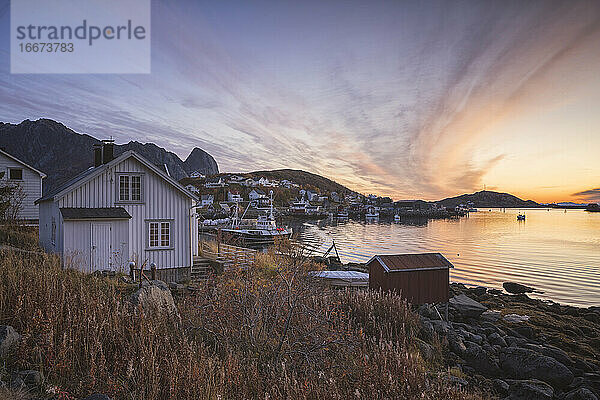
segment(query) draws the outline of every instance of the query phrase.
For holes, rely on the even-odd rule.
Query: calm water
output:
[[[315,252],[321,254],[335,241],[343,262],[365,262],[374,254],[384,254],[422,252],[441,252],[456,266],[451,272],[451,281],[500,288],[504,281],[513,281],[533,286],[545,292],[541,297],[562,303],[583,306],[600,305],[600,213],[589,213],[582,210],[525,210],[527,221],[516,221],[517,209],[485,210],[457,220],[431,220],[421,225],[389,222],[369,223],[354,221],[336,223],[330,220],[304,223],[294,227],[303,243],[315,247]]]

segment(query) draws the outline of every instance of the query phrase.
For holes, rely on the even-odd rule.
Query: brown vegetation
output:
[[[470,399],[478,398],[455,389],[440,375],[427,370],[413,340],[418,322],[403,300],[394,295],[365,291],[334,291],[318,285],[305,275],[309,267],[301,256],[264,255],[252,271],[227,272],[178,302],[181,320],[159,319],[133,313],[127,300],[131,286],[61,268],[58,258],[49,255],[19,254],[3,251],[0,260],[0,324],[11,325],[24,336],[17,353],[7,364],[8,368],[42,370],[49,385],[66,400],[97,392],[106,393],[117,399],[285,398],[290,399],[321,398],[370,398]]]

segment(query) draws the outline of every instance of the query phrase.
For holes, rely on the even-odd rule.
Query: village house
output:
[[[243,197],[238,193],[240,192],[232,191],[228,191],[228,201],[231,202],[241,202],[243,201]]]
[[[191,192],[195,194],[199,194],[199,189],[195,186],[191,184],[189,184],[185,186],[186,189]]]
[[[47,175],[1,149],[0,150],[0,179],[3,185],[11,185],[18,189],[21,193],[21,203],[16,215],[16,219],[37,223],[39,216],[39,209],[35,202],[42,194],[42,181]]]
[[[214,195],[210,194],[204,194],[202,195],[201,196],[201,205],[202,207],[206,207],[214,204]]]
[[[199,171],[195,171],[191,173],[190,176],[192,178],[204,179],[205,177],[206,176]]]
[[[94,149],[94,165],[66,183],[36,201],[40,208],[39,240],[47,251],[59,254],[65,263],[88,272],[99,270],[110,270],[123,271],[131,260],[139,267],[143,265],[147,267],[154,263],[157,268],[182,267],[191,267],[198,248],[197,216],[195,206],[198,200],[196,196],[143,157],[132,151],[127,151],[114,159],[112,141],[105,141],[103,145]]]
[[[228,186],[228,184],[221,178],[220,178],[216,181],[207,182],[204,184],[205,188],[219,188]]]
[[[280,187],[291,188],[293,183],[291,181],[284,179],[280,181],[279,184]]]
[[[266,194],[262,191],[259,189],[254,189],[247,195],[249,196],[249,200],[252,201],[258,200],[263,198],[267,198]]]
[[[229,177],[228,182],[232,184],[241,184],[244,182],[244,178],[241,176],[237,175],[233,175]]]

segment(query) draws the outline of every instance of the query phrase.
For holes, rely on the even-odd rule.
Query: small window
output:
[[[119,176],[118,181],[119,185],[118,192],[118,200],[122,202],[142,202],[142,176],[133,174],[124,174]]]
[[[149,247],[159,247],[159,227],[160,223],[158,222],[151,222],[149,225]]]
[[[119,199],[122,201],[129,201],[129,176],[123,175],[119,177],[119,194],[120,192]]]
[[[149,248],[167,248],[171,246],[170,237],[170,222],[166,221],[167,222],[149,222]]]
[[[23,170],[19,168],[10,168],[9,171],[9,179],[12,180],[23,180]]]
[[[141,176],[132,176],[131,179],[131,200],[134,201],[140,201],[141,199]]]

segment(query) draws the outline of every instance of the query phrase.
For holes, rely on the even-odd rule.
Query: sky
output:
[[[133,140],[155,143],[185,158],[194,146],[213,154],[223,173],[282,168],[302,169],[328,177],[359,192],[390,196],[396,200],[416,198],[431,200],[484,189],[503,191],[541,202],[564,201],[600,201],[600,5],[599,1],[376,1],[152,1],[151,48],[151,74],[10,74],[10,7],[7,0],[0,0],[0,121],[18,123],[25,119],[52,118],[79,132],[102,138],[113,136],[119,144]]]

